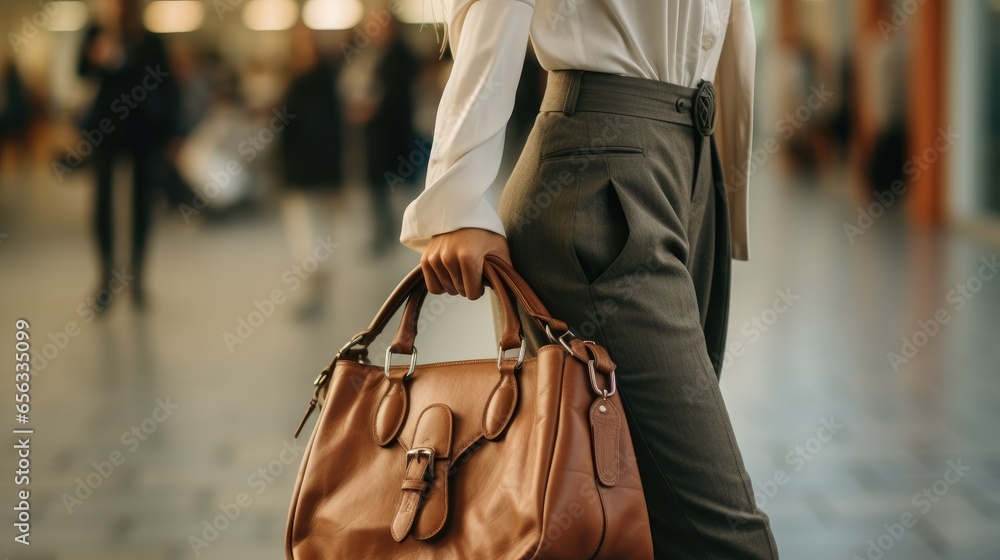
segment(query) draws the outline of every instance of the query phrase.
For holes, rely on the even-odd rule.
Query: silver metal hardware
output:
[[[404,379],[407,379],[411,377],[415,370],[417,358],[417,350],[416,346],[413,346],[413,350],[410,356],[410,364],[408,372],[404,375]],[[384,372],[386,378],[389,378],[391,354],[392,354],[391,347],[386,348]]]
[[[607,411],[607,410],[606,406],[602,404],[598,408],[599,411],[603,413]]]
[[[596,376],[595,361],[592,359],[588,361],[588,370],[593,391],[599,396],[601,396],[605,399],[609,398],[616,393],[616,381],[615,370],[609,374],[610,384],[610,391],[598,387]],[[577,357],[573,350],[564,339],[567,335],[576,338],[569,329],[559,337],[555,337],[548,325],[545,325],[545,331],[550,341],[560,343],[570,355]],[[584,344],[596,344],[594,341],[584,340]]]
[[[328,371],[324,370],[317,377],[314,381],[314,391],[312,399],[315,400],[319,400],[321,391],[331,378],[331,375]]]
[[[568,342],[563,338],[569,336],[573,338],[576,338],[574,334],[569,330],[568,330],[558,337],[554,336],[548,324],[545,324],[545,330],[546,334],[552,343],[559,342],[569,354],[574,355],[572,348],[569,346]]]
[[[588,371],[593,391],[599,396],[601,396],[605,399],[609,398],[616,393],[616,378],[615,371],[613,371],[609,374],[610,384],[610,392],[606,389],[600,389],[597,384],[595,364],[595,360],[588,360]]]
[[[526,342],[524,336],[520,335],[520,348],[514,368],[518,370],[521,366],[525,357],[526,349]],[[504,354],[503,348],[498,345],[498,355],[497,366],[500,370]]]
[[[421,457],[426,457],[428,461],[427,467],[425,471],[425,477],[429,480],[433,480],[435,474],[433,464],[435,457],[435,449],[428,447],[419,447],[411,449],[406,452],[406,465],[408,469],[411,460],[420,461]]]
[[[339,349],[338,354],[344,353],[356,344],[362,340],[362,335],[357,335],[342,347]]]

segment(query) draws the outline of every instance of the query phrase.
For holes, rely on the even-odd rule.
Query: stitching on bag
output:
[[[594,432],[595,444],[597,447],[597,451],[601,458],[601,464],[599,470],[599,476],[602,478],[614,479],[613,485],[617,485],[620,481],[620,476],[614,476],[614,470],[611,465],[615,455],[617,455],[617,449],[612,451],[607,445],[608,437],[601,435],[604,430]],[[616,427],[620,431],[621,427],[620,420],[616,415],[614,423],[604,419],[601,422],[612,427]],[[608,406],[614,408],[613,404],[609,402]],[[602,480],[600,481],[606,485],[611,485]]]
[[[600,553],[606,541],[608,532],[608,514],[603,493],[605,489],[598,483],[595,483],[598,496],[601,504],[602,522],[602,531],[601,536],[595,549],[591,554],[590,558],[595,559]]]
[[[420,537],[428,538],[438,533],[444,525],[446,523],[449,509],[448,504],[449,499],[447,490],[449,482],[448,478],[452,459],[450,456],[453,451],[452,447],[453,427],[453,411],[446,405],[439,403],[430,406],[421,413],[414,431],[414,436],[416,436],[416,430],[419,425],[420,418],[431,408],[438,407],[443,408],[448,411],[449,417],[447,441],[449,446],[449,456],[446,463],[445,480],[443,485],[445,494],[444,505],[444,511],[440,522],[437,527],[428,534],[420,535],[414,535],[421,541]],[[431,465],[432,469],[435,466]]]
[[[512,381],[512,391],[513,393],[512,402],[507,415],[504,420],[501,431],[508,425],[514,413],[514,411],[517,406],[519,395],[519,387],[513,372],[510,377]]]
[[[559,394],[556,400],[557,405],[554,416],[554,431],[558,433],[560,423],[559,419],[563,404],[562,396],[564,392],[562,383],[558,383],[558,390]],[[562,373],[561,378],[565,380],[567,360],[565,352],[561,352],[559,369]],[[552,472],[553,466],[550,460],[543,487],[547,493],[550,482],[553,477]],[[542,526],[541,537],[536,548],[535,552],[532,557],[537,557],[540,548],[545,541],[545,531],[546,527]],[[554,455],[554,451],[556,438],[553,438],[549,452]],[[541,518],[545,519],[546,510],[543,504],[541,512]]]
[[[481,430],[480,432],[468,440],[464,442],[459,446],[461,452],[455,453],[454,457],[450,460],[452,465],[456,464],[459,458],[470,448],[477,442],[485,437],[485,435]]]
[[[491,392],[484,409],[482,417],[483,435],[488,439],[493,439],[497,433],[487,429],[487,418],[492,404],[497,392],[502,388],[505,378],[501,372],[501,378]]]
[[[397,382],[390,380],[389,386],[383,396],[375,410],[372,427],[373,431],[373,438],[378,445],[383,446],[387,444],[398,434],[402,424],[404,422],[408,405],[408,396],[404,385],[401,388],[403,394],[404,408],[403,413],[400,415],[393,428],[385,440],[381,439],[378,434],[378,423],[379,413],[385,401],[393,392],[393,386]]]
[[[390,379],[389,385],[374,410],[374,413],[372,419],[372,432],[373,440],[379,445],[383,444],[379,437],[378,430],[378,420],[382,406],[390,391],[391,391],[392,382]]]
[[[517,381],[512,372],[509,376],[502,374],[500,380],[491,393],[487,401],[487,405],[484,410],[482,422],[483,428],[483,434],[486,438],[491,440],[497,437],[508,425],[516,407],[519,394]],[[503,386],[505,379],[510,379],[512,382],[512,389],[513,395],[511,403],[504,418],[496,432],[486,430],[487,416],[489,412],[491,404],[496,394]]]

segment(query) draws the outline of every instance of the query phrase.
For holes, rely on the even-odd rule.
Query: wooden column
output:
[[[947,69],[947,19],[946,0],[925,0],[911,17],[911,58],[909,62],[908,106],[909,144],[910,160],[926,167],[909,185],[909,215],[914,226],[937,227],[944,224],[946,213],[947,150],[939,151],[935,148],[935,142],[948,128],[946,113]],[[938,158],[933,163],[927,158]]]

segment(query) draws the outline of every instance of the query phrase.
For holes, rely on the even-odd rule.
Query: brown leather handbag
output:
[[[494,289],[505,315],[498,359],[418,364],[414,341],[421,307],[427,293],[419,266],[398,285],[368,328],[351,339],[317,378],[315,395],[295,435],[322,399],[321,413],[305,451],[292,498],[286,533],[286,555],[289,560],[422,559],[568,559],[647,559],[653,556],[647,512],[627,422],[616,388],[614,364],[600,345],[575,338],[562,321],[552,318],[522,278],[502,259],[489,253],[484,266],[484,279]],[[386,367],[370,364],[366,349],[405,301],[406,305],[397,334],[386,351]],[[524,340],[512,296],[552,341],[530,358],[524,358]],[[388,365],[392,354],[410,355],[409,365]],[[506,356],[507,350],[520,350],[516,358]]]

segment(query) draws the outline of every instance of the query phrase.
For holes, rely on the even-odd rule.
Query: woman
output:
[[[568,1],[564,0],[454,0],[446,3],[448,34],[456,61],[439,109],[426,189],[406,210],[401,242],[423,253],[421,264],[430,292],[482,296],[481,269],[485,253],[492,251],[509,258],[554,315],[566,320],[576,335],[602,343],[614,358],[646,498],[657,558],[710,559],[772,559],[778,556],[767,516],[757,507],[718,386],[725,343],[731,258],[746,259],[746,203],[755,47],[749,0]],[[486,194],[500,163],[504,134],[529,33],[539,62],[550,73],[539,116],[496,210]],[[729,180],[725,183],[713,133],[717,115],[712,77],[721,80],[718,109]],[[524,317],[530,351],[550,341]]]
[[[282,214],[294,262],[301,263],[311,258],[318,239],[325,239],[330,230],[328,201],[331,195],[340,191],[343,183],[342,148],[342,110],[335,88],[340,67],[323,55],[314,32],[301,23],[292,29],[292,65],[294,74],[285,97],[285,106],[290,114],[309,116],[284,129],[280,138],[285,182],[288,189],[282,201]],[[324,311],[331,262],[318,262],[318,268],[305,279],[303,289],[305,293],[297,313],[300,320],[312,320]]]
[[[94,208],[94,223],[100,258],[102,279],[95,298],[95,309],[104,312],[112,300],[102,297],[115,275],[113,224],[113,178],[115,165],[124,154],[132,157],[132,230],[131,267],[125,273],[135,277],[129,286],[133,301],[140,308],[144,306],[144,272],[154,199],[155,188],[166,181],[164,149],[175,134],[178,95],[169,65],[166,47],[159,37],[143,29],[139,0],[110,0],[104,3],[106,10],[104,21],[87,29],[78,65],[79,75],[99,81],[98,89],[92,105],[81,122],[81,129],[97,139],[92,144],[97,184]]]

